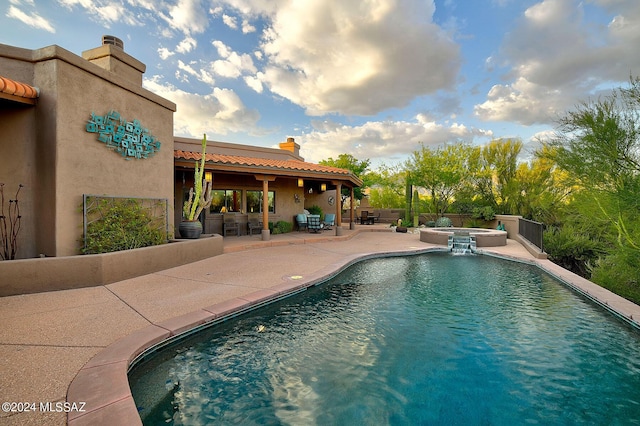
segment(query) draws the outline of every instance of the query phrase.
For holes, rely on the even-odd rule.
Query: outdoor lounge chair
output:
[[[230,213],[232,214],[224,214],[223,225],[223,236],[226,237],[228,232],[235,232],[237,236],[240,236],[240,230],[239,225],[236,218],[236,214]]]
[[[335,226],[335,214],[325,214],[325,217],[323,222],[324,226],[324,229],[330,230],[332,226]]]
[[[320,215],[308,215],[307,218],[307,227],[309,231],[309,232],[313,232],[315,233],[319,232],[323,229],[323,225],[320,220]]]
[[[307,229],[307,215],[306,215],[302,213],[301,214],[297,214],[295,219],[298,227],[298,231],[305,230]]]
[[[247,225],[248,227],[248,231],[249,235],[253,235],[254,230],[258,232],[256,233],[261,233],[263,227],[262,223],[257,215],[249,215]]]

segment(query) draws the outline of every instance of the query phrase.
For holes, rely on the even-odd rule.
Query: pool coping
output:
[[[68,413],[68,425],[118,424],[141,425],[141,420],[129,386],[128,373],[130,365],[145,351],[170,339],[178,338],[194,329],[227,319],[315,286],[334,276],[355,263],[374,258],[393,256],[402,256],[447,251],[446,247],[431,246],[424,248],[370,252],[345,256],[341,261],[328,264],[319,271],[299,279],[293,276],[278,285],[196,310],[186,314],[152,324],[117,340],[98,353],[83,366],[72,381],[67,392],[67,402],[82,401],[86,403],[83,412],[75,411]],[[617,295],[544,259],[525,258],[486,248],[478,249],[477,253],[537,266],[572,289],[585,296],[640,329],[640,307]]]

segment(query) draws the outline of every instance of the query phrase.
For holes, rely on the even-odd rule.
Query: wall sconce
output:
[[[298,194],[294,194],[294,199],[295,203],[300,203],[300,199]]]
[[[297,186],[301,188],[304,187],[304,180],[302,178],[298,178],[297,185]]]
[[[205,171],[205,181],[211,183],[213,180],[213,175],[211,171]]]
[[[320,187],[321,192],[325,192],[327,190],[327,186],[326,183],[322,183]]]

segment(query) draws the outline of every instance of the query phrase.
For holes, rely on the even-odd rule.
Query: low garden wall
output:
[[[203,235],[200,239],[190,240],[173,240],[166,244],[102,254],[83,255],[0,261],[0,296],[6,296],[104,285],[178,266],[219,255],[223,253],[223,238],[217,234],[212,235]]]

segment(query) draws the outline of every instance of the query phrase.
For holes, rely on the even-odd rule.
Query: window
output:
[[[242,190],[212,190],[212,202],[210,208],[210,213],[239,212],[242,208]]]
[[[263,191],[247,191],[247,213],[262,213]],[[268,213],[275,213],[275,191],[268,191]]]

